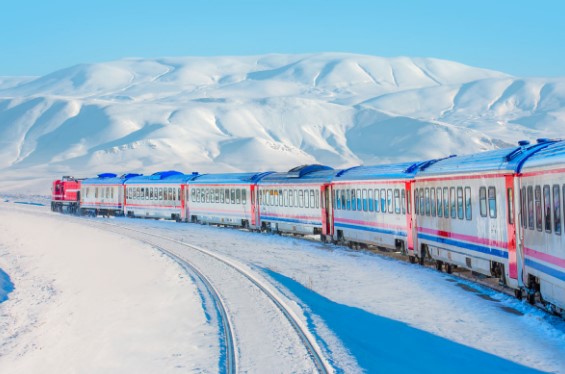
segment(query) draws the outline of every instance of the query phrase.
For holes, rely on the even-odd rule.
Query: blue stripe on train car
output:
[[[309,225],[322,225],[321,221],[312,221],[296,219],[288,218],[273,217],[273,216],[264,215],[260,217],[263,221],[267,220],[272,221],[276,221],[288,223],[308,224]]]
[[[373,232],[390,235],[404,237],[408,236],[406,232],[399,231],[387,229],[377,228],[375,227],[361,226],[349,224],[339,223],[335,223],[335,227],[339,227],[351,229],[358,230]]]
[[[441,244],[445,244],[482,253],[499,257],[506,259],[508,258],[508,252],[502,250],[476,244],[469,243],[451,239],[439,237],[431,235],[423,234],[419,233],[417,238],[427,240]]]
[[[565,281],[565,273],[556,269],[550,267],[546,265],[542,264],[539,263],[530,259],[526,259],[525,261],[525,265],[535,269],[549,275],[562,281]]]

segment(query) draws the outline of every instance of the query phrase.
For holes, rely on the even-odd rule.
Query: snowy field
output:
[[[436,271],[362,251],[293,238],[174,222],[115,218],[111,222],[133,226],[213,250],[248,264],[265,275],[304,310],[304,317],[329,354],[337,372],[426,373],[450,372],[467,373],[527,373],[544,372],[565,373],[565,323],[512,298]],[[0,373],[123,373],[218,372],[218,330],[207,321],[195,284],[177,264],[151,247],[133,239],[89,227],[89,221],[51,213],[46,206],[21,204],[15,202],[42,203],[41,199],[0,197]],[[284,368],[276,367],[272,372],[285,372]]]

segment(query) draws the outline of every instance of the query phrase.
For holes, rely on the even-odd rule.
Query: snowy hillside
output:
[[[466,66],[455,62],[422,58],[387,58],[348,54],[325,53],[309,55],[273,55],[238,57],[127,59],[105,63],[74,66],[37,78],[0,77],[0,190],[21,190],[19,179],[28,180],[30,175],[47,179],[64,174],[87,176],[101,172],[135,172],[150,173],[163,168],[185,171],[287,170],[299,164],[317,162],[337,167],[463,154],[515,144],[518,140],[542,137],[562,137],[565,132],[565,78],[520,79],[498,72]],[[46,193],[49,187],[31,183],[23,188]]]

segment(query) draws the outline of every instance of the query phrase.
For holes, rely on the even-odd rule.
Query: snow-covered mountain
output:
[[[336,53],[305,55],[271,55],[240,57],[203,57],[119,60],[105,63],[78,65],[40,77],[0,77],[0,171],[3,190],[19,188],[19,180],[32,174],[47,179],[63,174],[88,176],[101,172],[152,172],[163,169],[176,169],[186,172],[288,169],[300,164],[317,162],[337,167],[428,158],[474,152],[515,144],[518,140],[542,137],[562,137],[565,132],[565,78],[518,78],[502,73],[431,58],[392,58]]]

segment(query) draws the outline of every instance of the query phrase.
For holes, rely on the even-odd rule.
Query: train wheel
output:
[[[536,301],[536,294],[534,293],[528,293],[526,298],[527,298],[528,303],[531,303],[529,304],[534,305]]]
[[[440,271],[440,272],[442,271],[443,263],[442,261],[436,261],[436,270]]]
[[[516,289],[514,290],[514,294],[516,298],[516,299],[521,300],[523,295],[523,294],[521,289]]]
[[[416,257],[414,256],[409,256],[409,262],[413,264],[416,263]]]
[[[446,273],[451,274],[452,274],[452,269],[453,271],[452,265],[448,263],[445,263],[444,265],[445,271]]]

